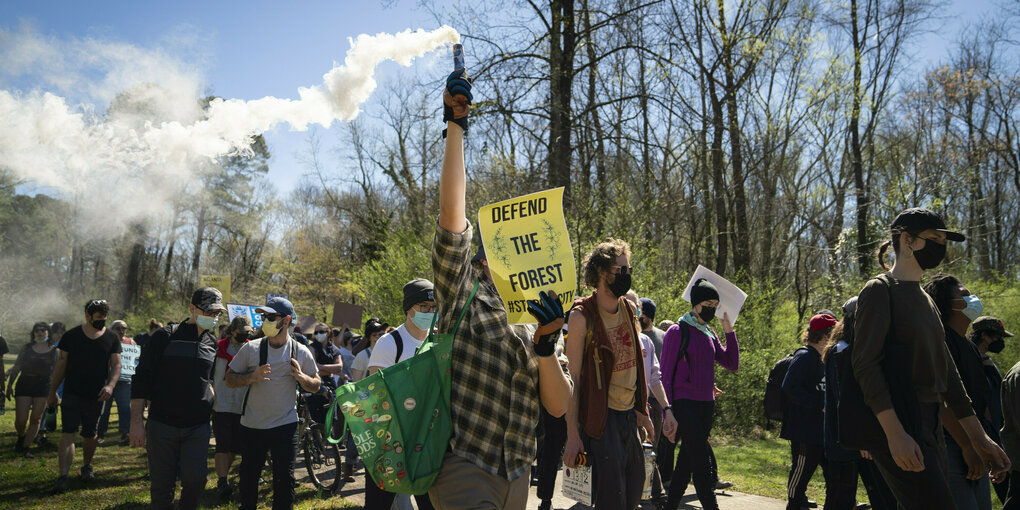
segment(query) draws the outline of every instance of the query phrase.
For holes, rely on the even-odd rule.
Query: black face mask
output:
[[[643,317],[639,321],[642,328],[643,329],[648,329],[651,325],[651,320]]]
[[[998,354],[1004,349],[1005,345],[1004,339],[1000,338],[988,344],[988,350],[989,352]]]
[[[90,323],[93,328],[97,330],[102,330],[105,326],[106,321],[105,319],[103,320],[95,320]]]
[[[248,341],[249,341],[249,335],[246,333],[241,333],[243,334],[239,334],[235,337],[235,341],[239,343],[244,343]]]
[[[925,247],[920,250],[913,251],[914,256],[918,263],[921,269],[925,270],[934,268],[941,264],[946,254],[946,245],[925,239]]]
[[[716,307],[703,306],[698,314],[701,319],[705,322],[709,322],[715,317],[716,311]]]
[[[618,273],[612,283],[608,284],[608,288],[615,297],[619,298],[627,294],[631,287],[632,279],[630,273],[624,274]]]

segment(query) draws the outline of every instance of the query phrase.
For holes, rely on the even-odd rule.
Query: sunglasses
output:
[[[618,274],[629,274],[632,272],[632,268],[629,266],[623,265],[625,266],[616,265],[610,266],[614,268],[619,268]]]
[[[274,322],[280,319],[283,316],[280,314],[261,314],[263,321],[267,321]]]

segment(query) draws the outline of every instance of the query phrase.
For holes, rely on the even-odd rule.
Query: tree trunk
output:
[[[132,247],[131,253],[125,276],[124,284],[123,305],[126,311],[131,311],[138,300],[141,283],[141,268],[145,250],[144,243],[145,239],[146,227],[144,223],[139,222],[132,225],[131,229]]]
[[[203,205],[198,212],[196,228],[196,238],[191,269],[191,276],[193,285],[197,286],[199,279],[199,273],[201,260],[201,256],[204,242],[206,225],[207,207]]]
[[[571,128],[571,101],[576,33],[573,0],[552,0],[550,4],[552,13],[552,21],[550,30],[550,124],[548,181],[551,187],[565,187],[564,201],[569,204],[570,198]]]
[[[868,213],[868,200],[863,171],[859,125],[862,99],[861,94],[861,72],[862,46],[863,42],[858,31],[857,0],[850,0],[851,34],[854,64],[852,90],[852,106],[850,120],[850,157],[852,170],[854,174],[856,205],[857,239],[857,254],[859,271],[861,275],[868,275],[870,263],[870,248],[867,231]]]
[[[729,220],[726,205],[727,193],[724,180],[724,165],[722,145],[722,140],[725,130],[722,101],[717,97],[714,83],[709,77],[708,81],[712,111],[712,118],[713,134],[710,151],[714,192],[713,200],[715,204],[717,235],[716,273],[725,274],[728,255],[728,240]]]

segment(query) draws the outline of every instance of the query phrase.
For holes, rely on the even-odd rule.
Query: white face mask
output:
[[[317,333],[316,332],[315,337],[321,344],[321,342],[325,342],[327,338],[327,333]]]

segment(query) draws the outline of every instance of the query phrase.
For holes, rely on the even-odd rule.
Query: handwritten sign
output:
[[[584,505],[592,506],[592,471],[590,466],[579,466],[575,468],[564,467],[564,475],[562,485],[562,492],[563,496]]]
[[[255,312],[257,306],[253,305],[231,304],[226,305],[229,320],[231,321],[238,316],[247,316],[255,329],[259,329],[261,327],[262,323],[261,315]]]
[[[510,324],[534,323],[534,318],[527,312],[526,301],[538,298],[540,291],[555,291],[566,306],[573,301],[576,288],[576,268],[562,207],[563,188],[557,188],[485,206],[478,212],[478,225],[492,278],[505,306]]]
[[[220,291],[224,302],[229,302],[231,298],[231,277],[228,275],[200,275],[200,287],[213,287]]]
[[[124,375],[134,375],[139,359],[141,351],[141,347],[137,345],[125,344],[121,344],[121,373]]]

